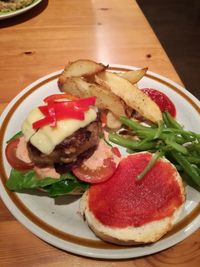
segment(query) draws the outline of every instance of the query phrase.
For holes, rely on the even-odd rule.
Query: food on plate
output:
[[[122,116],[126,115],[126,107],[122,100],[117,96],[111,92],[100,86],[96,84],[92,84],[86,81],[79,77],[73,77],[71,78],[66,78],[65,82],[62,87],[61,91],[65,92],[70,93],[75,96],[82,98],[82,97],[95,96],[96,98],[96,105],[99,109],[104,110],[106,109],[109,110],[118,118]]]
[[[110,111],[108,111],[106,115],[105,113],[105,117],[104,121],[106,125],[109,129],[119,129],[122,125],[121,121]]]
[[[97,63],[91,60],[85,59],[80,59],[73,62],[69,62],[60,76],[58,82],[58,83],[61,87],[65,82],[65,79],[71,77],[90,77],[106,69],[109,66],[106,66],[101,63]]]
[[[152,88],[143,88],[142,91],[146,94],[155,102],[156,102],[162,112],[168,111],[174,118],[176,115],[176,109],[173,103],[167,96],[167,95],[159,91]]]
[[[154,242],[158,240],[172,228],[179,215],[185,201],[185,193],[181,178],[175,167],[171,163],[165,159],[159,159],[142,180],[137,180],[137,177],[140,173],[151,160],[153,154],[146,152],[140,152],[128,156],[122,159],[115,173],[110,179],[103,183],[93,185],[86,191],[82,197],[80,206],[81,212],[85,218],[88,224],[97,236],[106,241],[122,245],[129,245]]]
[[[81,201],[81,212],[89,225],[96,235],[106,241],[118,244],[127,245],[156,242],[171,229],[178,218],[185,201],[185,192],[181,176],[195,186],[200,187],[199,159],[200,155],[200,134],[188,131],[175,120],[176,109],[173,103],[164,93],[152,88],[139,88],[137,83],[147,73],[147,68],[139,69],[122,73],[112,73],[107,66],[90,60],[82,59],[69,63],[58,79],[58,86],[61,92],[46,97],[41,105],[33,109],[22,124],[21,131],[8,141],[5,152],[7,160],[12,168],[7,184],[8,189],[19,192],[31,188],[43,190],[51,197],[57,197],[70,194],[83,194]]]
[[[177,169],[181,174],[183,176],[187,175],[186,179],[190,181],[196,187],[200,186],[200,174],[199,170],[200,160],[199,161],[200,153],[200,134],[190,131],[185,130],[167,111],[163,115],[163,120],[158,126],[152,125],[144,125],[138,121],[129,119],[125,117],[121,117],[120,119],[124,126],[128,127],[128,133],[124,136],[123,132],[113,133],[109,133],[109,139],[111,142],[127,148],[128,153],[133,153],[143,151],[156,152],[150,165],[148,165],[146,169],[144,169],[140,176],[142,178],[150,168],[151,168],[158,158],[164,155],[169,160],[174,163]]]
[[[85,189],[89,182],[94,183],[103,181],[109,178],[116,169],[118,162],[110,146],[104,142],[102,128],[98,112],[95,106],[96,99],[94,96],[80,99],[68,94],[55,94],[44,98],[44,105],[37,107],[30,112],[23,123],[21,128],[22,132],[9,141],[6,147],[6,156],[8,161],[13,168],[9,179],[6,185],[12,190],[18,190],[41,187],[49,192],[50,196],[56,196],[74,191],[78,188]],[[102,166],[97,165],[97,171],[94,167],[98,159],[96,155],[100,149],[101,153],[98,154],[102,161]],[[81,164],[89,158],[93,165],[91,169],[88,164],[87,162],[87,171]],[[83,176],[90,175],[90,182],[87,178],[87,183],[81,182],[86,180]],[[59,192],[55,193],[59,185]],[[28,171],[26,174],[22,171]],[[21,181],[19,179],[21,174]]]
[[[144,69],[140,69],[124,72],[118,73],[116,74],[127,80],[130,82],[135,85],[138,82],[144,77],[148,69],[149,68],[142,68]]]
[[[0,12],[6,12],[15,11],[19,9],[23,8],[29,5],[35,1],[33,0],[1,0],[0,3]]]
[[[115,171],[120,159],[121,155],[116,153],[106,144],[104,140],[101,139],[99,143],[98,147],[90,158],[86,159],[81,165],[75,168],[73,168],[73,173],[81,180],[86,182],[93,183],[103,182],[109,179]]]
[[[111,127],[110,118],[117,126],[118,127],[120,125],[119,118],[124,112],[130,118],[134,112],[138,112],[140,114],[147,120],[157,123],[162,120],[162,114],[160,109],[158,106],[150,97],[137,87],[136,83],[145,75],[147,68],[121,73],[111,73],[105,65],[87,60],[79,60],[68,64],[58,80],[59,89],[63,92],[71,92],[74,96],[83,97],[94,95],[97,97],[97,105],[104,113],[108,113],[108,126]],[[110,112],[113,115],[111,119]]]
[[[26,140],[30,158],[35,163],[40,166],[59,164],[65,164],[65,166],[70,168],[83,158],[91,155],[98,144],[99,140],[99,135],[101,131],[101,125],[98,119],[97,113],[95,109],[90,107],[95,104],[95,97],[71,101],[66,101],[58,102],[56,99],[44,100],[47,104],[34,109],[30,113],[22,124],[22,132]],[[52,111],[52,116],[48,115]],[[60,97],[58,94],[58,101]]]
[[[125,102],[127,106],[131,107],[132,109],[136,111],[147,119],[155,123],[157,123],[162,120],[162,114],[160,110],[160,109],[155,102],[150,99],[147,95],[133,85],[127,80],[114,73],[104,71],[96,75],[96,82],[107,88],[119,97]]]
[[[6,157],[10,165],[14,168],[20,170],[28,170],[33,168],[33,164],[28,156],[26,160],[24,160],[26,154],[26,157],[28,153],[26,147],[24,150],[24,145],[22,144],[20,144],[20,149],[19,146],[19,142],[24,143],[24,138],[20,137],[21,138],[17,138],[9,142],[8,143],[5,151]],[[21,150],[19,154],[19,149]],[[17,147],[19,148],[17,151]],[[22,157],[21,155],[23,155],[23,159]],[[18,152],[18,157],[17,155]]]

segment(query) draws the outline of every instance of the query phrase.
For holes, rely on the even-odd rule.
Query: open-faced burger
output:
[[[39,178],[43,183],[44,189],[52,183],[52,179],[56,179],[63,183],[64,180],[66,185],[66,173],[68,174],[67,178],[71,184],[74,179],[78,188],[80,181],[91,183],[100,182],[109,178],[115,170],[117,165],[116,157],[109,146],[105,142],[102,138],[103,132],[97,109],[95,105],[96,98],[93,96],[81,99],[67,94],[55,94],[44,98],[44,104],[32,110],[28,115],[23,123],[21,128],[22,132],[20,138],[16,138],[8,143],[6,150],[6,154],[8,161],[15,171],[12,171],[7,184],[11,190],[36,187],[40,187]],[[17,170],[22,171],[26,171],[31,169],[34,173],[35,183],[27,183],[27,177],[22,178],[17,183],[15,178],[19,176],[25,176],[24,172],[18,175]],[[50,183],[46,178],[51,178]],[[74,189],[70,187],[70,192]]]

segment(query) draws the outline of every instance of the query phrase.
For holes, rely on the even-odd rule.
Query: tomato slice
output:
[[[78,178],[83,181],[90,183],[99,183],[108,180],[113,174],[116,169],[116,165],[112,158],[106,158],[108,159],[104,159],[104,162],[102,167],[98,167],[97,169],[91,169],[85,166],[84,163],[81,166],[74,169],[73,172],[77,178]]]
[[[160,109],[162,112],[167,111],[171,114],[171,116],[175,117],[176,115],[176,109],[173,103],[169,98],[168,96],[161,92],[155,89],[151,88],[145,88],[141,90],[150,97],[160,108]]]
[[[14,139],[7,144],[5,152],[7,160],[11,166],[15,169],[23,171],[24,170],[28,170],[33,168],[33,164],[31,163],[27,163],[23,161],[18,158],[17,159],[16,152],[17,146],[19,142],[19,139]]]
[[[112,147],[111,150],[116,156],[120,158],[121,156],[121,154],[118,148],[116,147]]]
[[[107,180],[112,176],[116,169],[119,161],[120,161],[120,158],[115,156],[114,152],[113,154],[112,148],[107,145],[102,139],[97,149],[91,157],[85,161],[82,165],[78,167],[73,169],[73,172],[76,177],[83,181],[90,183],[98,183],[103,182]]]

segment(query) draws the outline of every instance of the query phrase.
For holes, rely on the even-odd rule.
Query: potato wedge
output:
[[[65,78],[65,82],[60,89],[63,92],[69,93],[73,95],[81,98],[90,96],[89,84],[82,79],[83,78],[77,77],[72,77],[70,78]]]
[[[119,97],[124,100],[125,103],[147,119],[155,123],[157,123],[162,120],[162,114],[157,104],[153,101],[148,96],[125,79],[121,77],[116,74],[106,71],[105,71],[96,75],[96,82],[110,90]]]
[[[134,70],[121,73],[118,73],[116,74],[123,78],[127,80],[133,84],[136,84],[139,80],[143,79],[142,78],[146,73],[148,69],[149,68],[144,68],[142,69]]]
[[[85,59],[80,59],[78,60],[73,62],[69,62],[67,66],[65,68],[59,80],[60,83],[63,83],[63,80],[68,77],[89,77],[98,73],[106,69],[109,66],[106,66],[101,63],[97,63],[91,60]]]
[[[74,77],[70,78],[66,78],[66,80],[63,86],[62,85],[62,90],[63,92],[67,92],[78,97],[96,96],[96,106],[101,109],[107,109],[109,110],[117,117],[126,115],[125,111],[125,107],[123,101],[117,96],[110,91],[99,85],[94,84],[86,82],[85,80],[79,77]]]
[[[101,86],[95,85],[91,85],[90,89],[91,95],[93,95],[97,97],[97,102],[96,100],[97,107],[98,107],[102,109],[107,109],[111,111],[116,117],[125,116],[126,116],[124,104],[119,97],[115,95],[111,92]]]
[[[97,63],[91,60],[85,59],[80,59],[78,60],[73,62],[69,62],[60,76],[58,80],[58,84],[59,88],[61,88],[65,82],[66,78],[73,77],[91,77],[100,72],[106,69],[109,66],[106,66],[101,63]]]
[[[108,128],[112,129],[116,129],[120,128],[122,124],[121,122],[112,112],[108,111],[106,118],[107,119],[106,124]]]

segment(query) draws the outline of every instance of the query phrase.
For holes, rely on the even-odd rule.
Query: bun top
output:
[[[181,206],[185,199],[181,178],[173,165],[168,161],[164,159],[159,159],[148,173],[139,181],[136,178],[150,161],[152,157],[152,154],[148,152],[143,152],[130,155],[121,160],[116,171],[112,177],[108,180],[106,182],[91,186],[89,190],[89,209],[102,224],[112,227],[124,228],[129,226],[138,227],[150,222],[172,216],[177,207]]]

